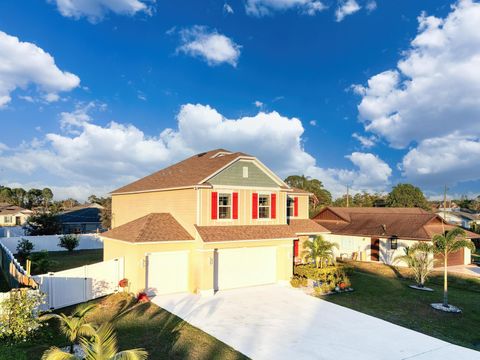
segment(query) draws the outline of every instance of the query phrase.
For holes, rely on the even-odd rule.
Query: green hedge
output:
[[[317,268],[312,265],[298,265],[294,267],[294,274],[292,286],[299,285],[303,285],[301,279],[310,279],[322,285],[323,287],[331,289],[335,288],[340,283],[344,283],[350,286],[350,281],[349,277],[353,272],[353,268],[349,266],[341,265],[330,266],[323,268]]]

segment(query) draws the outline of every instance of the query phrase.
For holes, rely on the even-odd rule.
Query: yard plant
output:
[[[118,351],[117,338],[113,326],[109,323],[104,323],[97,328],[87,337],[80,337],[80,344],[85,355],[83,360],[143,360],[148,358],[148,354],[145,350],[140,348],[121,351]],[[81,360],[80,358],[72,354],[67,353],[56,347],[51,347],[42,355],[42,360]]]
[[[79,246],[79,239],[77,235],[69,234],[60,237],[58,246],[66,249],[67,251],[72,252],[75,248]]]
[[[426,242],[419,242],[411,246],[404,248],[404,255],[400,255],[394,258],[394,262],[397,263],[404,262],[413,272],[414,278],[418,287],[423,287],[429,276],[432,270],[434,264],[433,253],[433,246]]]
[[[317,268],[322,268],[329,265],[334,259],[334,254],[333,249],[336,248],[338,249],[338,244],[327,241],[320,235],[309,241],[305,241],[303,245],[304,250],[303,252],[303,256],[305,260],[313,262]]]
[[[468,248],[473,252],[475,251],[475,247],[473,243],[469,240],[465,238],[466,234],[464,230],[460,228],[453,228],[453,229],[443,234],[438,234],[433,237],[433,249],[434,253],[439,254],[443,258],[444,266],[444,285],[443,290],[444,294],[443,299],[443,305],[445,308],[449,308],[448,299],[448,256],[464,248]]]
[[[20,289],[14,289],[9,292],[9,296],[0,303],[0,340],[12,343],[17,343],[25,341],[33,336],[42,325],[38,317],[37,307],[44,303],[45,296],[37,291],[24,288]]]
[[[85,306],[78,306],[71,315],[59,314],[47,314],[40,317],[40,321],[47,321],[53,319],[58,319],[60,323],[60,330],[67,338],[70,344],[70,353],[74,354],[74,347],[83,336],[94,336],[96,333],[93,325],[87,322],[87,315],[93,311],[97,306],[93,304]]]

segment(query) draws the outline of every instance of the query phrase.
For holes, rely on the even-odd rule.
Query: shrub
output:
[[[50,259],[49,260],[49,256],[48,251],[44,250],[40,252],[32,253],[29,257],[29,258],[32,264],[32,273],[37,274],[42,274],[51,271],[52,266],[56,264],[56,262]]]
[[[310,279],[318,283],[320,283],[323,288],[322,292],[323,291],[329,292],[329,291],[334,289],[338,284],[342,282],[350,286],[350,280],[348,275],[352,273],[352,268],[350,267],[336,265],[323,268],[317,268],[311,264],[309,265],[301,265],[295,266],[294,271],[295,276],[297,276],[301,278],[305,278],[305,280]]]
[[[22,238],[22,239],[18,241],[16,249],[17,253],[17,258],[22,261],[25,261],[29,256],[33,250],[34,248],[34,244],[30,241],[28,239]]]
[[[293,276],[290,281],[291,286],[295,288],[299,288],[301,285],[301,281],[299,276]]]
[[[70,252],[72,252],[79,244],[79,240],[78,236],[69,234],[68,235],[64,235],[60,237],[58,246],[62,247],[66,249]]]
[[[10,296],[3,300],[0,305],[1,309],[0,314],[0,340],[15,343],[26,340],[32,337],[41,326],[42,326],[38,319],[38,314],[37,307],[44,303],[45,295],[37,291],[34,291],[24,288],[22,289],[15,289],[10,292]]]

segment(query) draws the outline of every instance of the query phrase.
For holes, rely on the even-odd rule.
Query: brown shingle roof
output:
[[[329,230],[316,222],[310,219],[292,219],[288,222],[290,227],[295,234],[311,234],[326,233],[330,232]]]
[[[375,207],[327,207],[323,211],[329,209],[343,218],[348,222],[351,214],[393,214],[391,215],[400,214],[410,214],[414,215],[419,214],[432,214],[420,208],[397,208]]]
[[[173,241],[194,240],[192,236],[179,224],[171,214],[167,213],[152,213],[117,227],[101,234],[102,237],[126,241],[134,243],[144,242]]]
[[[180,162],[158,171],[154,173],[113,191],[112,194],[173,188],[195,186],[210,175],[214,173],[236,159],[241,156],[248,157],[252,156],[239,152],[232,153],[222,149],[217,149],[195,155]],[[224,155],[215,157],[212,156],[219,153],[225,153]]]
[[[15,205],[11,205],[3,203],[2,204],[0,207],[0,215],[13,215],[21,212],[27,214],[33,213],[32,212],[32,211],[28,209],[23,208]]]
[[[345,208],[329,207],[322,211],[330,210],[346,221],[325,220],[315,219],[315,221],[329,230],[334,234],[365,236],[391,236],[395,235],[404,239],[430,240],[434,233],[442,233],[438,232],[441,227],[442,221],[437,215],[418,208]],[[450,225],[445,225],[446,228],[450,228]]]
[[[204,242],[236,241],[253,240],[267,240],[290,239],[294,239],[296,237],[289,225],[246,225],[224,226],[196,226],[195,226],[197,230]]]

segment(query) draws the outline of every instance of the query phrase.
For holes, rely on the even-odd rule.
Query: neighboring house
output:
[[[102,230],[101,219],[101,211],[103,207],[95,203],[91,204],[83,204],[61,212],[57,217],[61,225],[61,232],[64,234],[75,234],[94,233]]]
[[[439,209],[436,213],[447,222],[455,225],[460,226],[466,229],[473,229],[477,228],[480,224],[480,214],[473,214],[468,212],[455,209]]]
[[[397,255],[404,255],[404,248],[410,246],[419,241],[430,241],[435,234],[440,234],[451,229],[456,226],[443,223],[442,219],[437,215],[418,208],[362,208],[326,207],[313,219],[319,224],[331,231],[331,234],[324,235],[328,240],[336,243],[340,246],[336,254],[342,257],[355,259],[363,261],[380,261],[390,265],[406,265],[401,263],[397,264],[393,261]],[[471,260],[470,250],[466,249],[450,255],[448,265],[457,265],[470,264]],[[480,238],[478,233],[467,232],[468,239]],[[436,261],[434,266],[441,266],[442,262]]]
[[[125,186],[112,192],[112,229],[102,234],[105,260],[121,257],[125,258],[125,275],[129,282],[131,291],[148,291],[162,294],[187,291],[210,295],[218,290],[289,281],[292,275],[294,256],[298,249],[298,240],[329,231],[308,218],[310,193],[291,188],[255,157],[242,153],[219,149],[196,155]]]
[[[0,226],[23,226],[28,218],[33,212],[31,210],[22,208],[18,206],[2,203],[0,206]]]

